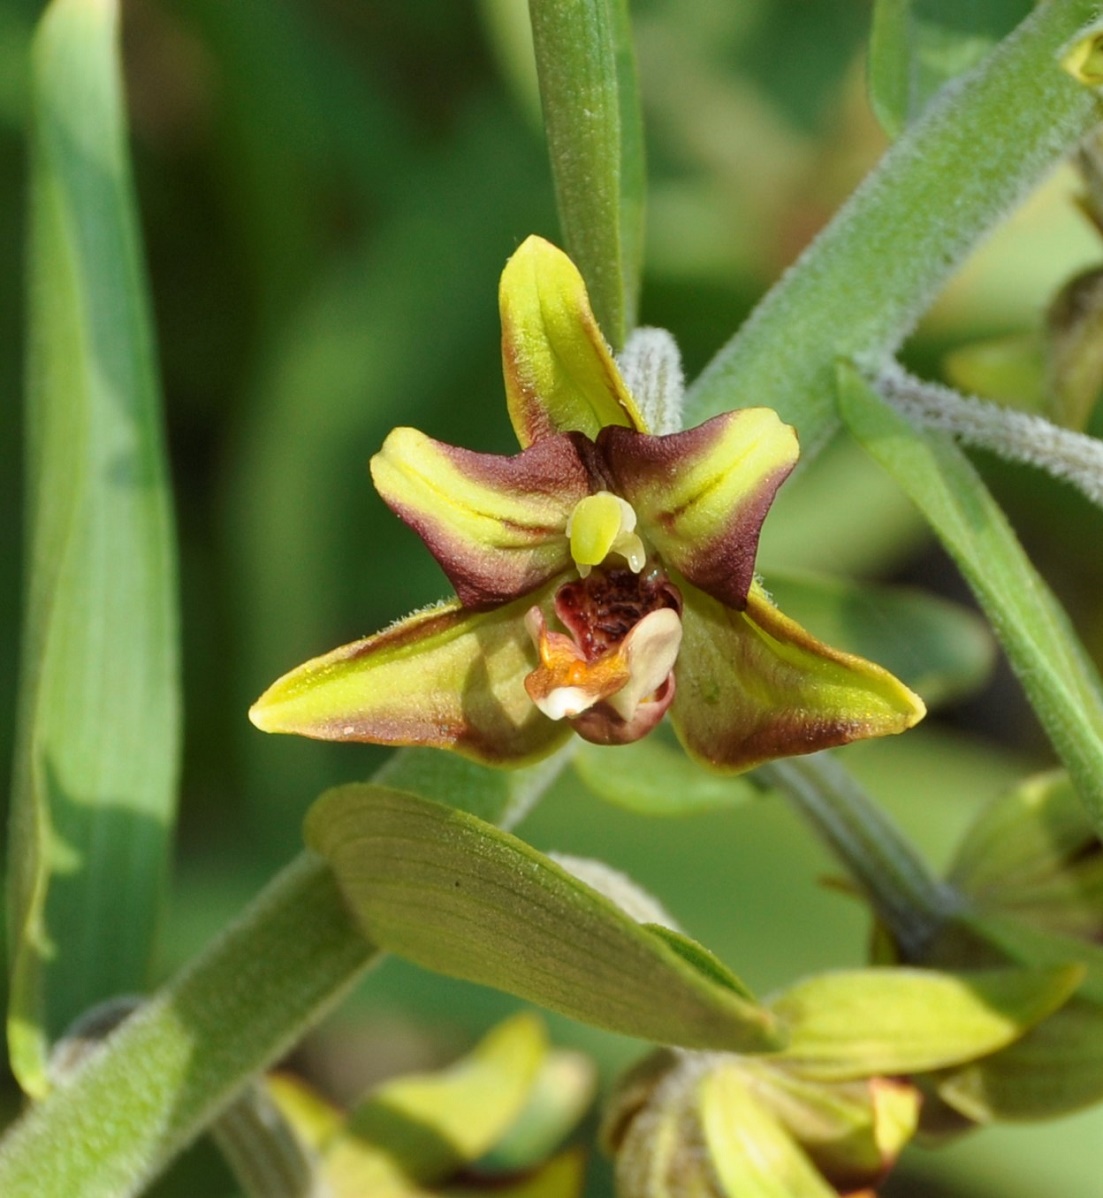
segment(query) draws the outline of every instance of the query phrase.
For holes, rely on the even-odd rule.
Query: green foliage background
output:
[[[261,737],[245,720],[246,706],[273,677],[312,654],[375,629],[445,592],[445,581],[419,542],[389,514],[371,488],[365,463],[393,424],[412,424],[443,440],[497,452],[511,449],[500,381],[496,284],[504,260],[530,231],[559,240],[521,0],[372,0],[132,0],[123,15],[133,151],[158,330],[180,541],[187,723],[177,866],[161,943],[161,975],[188,959],[298,846],[305,806],[326,785],[369,776],[384,755],[370,748]],[[858,1],[643,0],[634,6],[651,178],[641,320],[674,330],[692,378],[873,162],[885,144],[864,99],[861,58],[870,7]],[[763,992],[817,969],[861,963],[867,922],[858,905],[817,886],[832,866],[780,803],[653,822],[603,804],[571,773],[521,829],[534,845],[605,858],[658,893],[677,918]],[[845,758],[939,866],[980,804],[1022,772],[1051,758],[1015,684],[999,669],[988,692],[896,743],[854,746]],[[787,488],[768,524],[760,565],[896,578],[963,597],[963,588],[894,487],[854,450],[832,451]],[[0,677],[14,679],[20,582],[21,300],[29,36],[39,4],[8,0],[0,10],[0,574]],[[384,1073],[446,1059],[514,1001],[388,961],[301,1053],[301,1063],[346,1097]],[[1101,254],[1068,199],[1069,185],[1034,203],[1015,235],[997,241],[953,288],[908,347],[911,362],[931,371],[945,350],[980,335],[1029,327],[1061,279]],[[1094,1112],[1045,1127],[986,1131],[936,1155],[912,1150],[886,1193],[1011,1198],[1094,1193],[1103,1117]],[[1103,555],[1084,552],[1103,535],[1101,514],[1057,483],[984,460],[981,464],[1037,561],[1098,653],[1103,646]],[[162,1195],[233,1192],[211,1149],[200,1146],[157,1189]],[[639,1046],[553,1018],[555,1038],[587,1047],[610,1072],[639,1053]],[[0,769],[11,756],[14,687],[4,688],[0,709]],[[9,1078],[1,1095],[8,1113],[18,1101]]]

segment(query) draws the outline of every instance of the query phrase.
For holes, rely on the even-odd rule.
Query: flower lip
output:
[[[601,743],[623,743],[643,735],[656,724],[674,699],[673,671],[682,637],[680,596],[655,566],[642,577],[627,569],[604,569],[560,587],[555,596],[555,611],[571,635],[548,629],[545,617],[539,606],[530,609],[525,622],[539,653],[540,664],[525,680],[526,689],[539,710],[553,720],[566,719],[586,738]]]

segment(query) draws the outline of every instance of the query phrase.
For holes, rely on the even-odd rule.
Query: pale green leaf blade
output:
[[[1085,975],[1080,965],[1059,965],[1050,968],[987,970],[955,974],[908,968],[854,970],[822,974],[794,985],[770,1005],[789,1030],[791,1040],[782,1057],[806,1076],[829,1080],[918,1072],[940,1068],[985,1056],[1007,1046],[1069,999]]]
[[[34,48],[28,386],[28,581],[11,845],[12,996],[8,1029],[14,1068],[27,1089],[42,1092],[44,1046],[80,1012],[113,993],[142,990],[164,879],[175,798],[178,730],[178,683],[174,556],[150,315],[128,157],[118,49],[118,10],[110,0],[54,0],[39,26]]]
[[[1005,516],[962,451],[945,434],[916,430],[886,405],[852,368],[840,372],[840,407],[844,420],[860,443],[895,479],[928,520],[974,592],[1053,745],[1070,774],[1098,830],[1103,829],[1103,707],[1099,679],[1057,601],[1025,555]]]
[[[1098,944],[1035,929],[1019,918],[997,915],[968,919],[969,929],[1011,961],[1033,969],[1053,968],[1073,960],[1084,970],[1084,980],[1074,996],[1051,1017],[1041,1021],[1003,1051],[947,1072],[939,1081],[939,1093],[951,1106],[977,1120],[1036,1120],[1061,1116],[1099,1102],[1103,1096],[1103,948]]]
[[[886,586],[821,575],[771,574],[766,580],[769,591],[780,608],[824,642],[879,663],[918,693],[929,707],[968,695],[984,684],[994,664],[995,648],[992,636],[982,620],[964,606],[912,588]]]
[[[619,350],[635,322],[641,264],[644,179],[642,130],[626,0],[531,0],[529,4],[542,105],[559,216],[568,252],[584,276],[597,319],[614,350]]]
[[[626,1034],[680,1046],[754,1051],[778,1046],[771,1018],[756,1004],[690,965],[686,959],[595,891],[520,840],[464,813],[416,796],[374,785],[350,785],[327,792],[308,813],[305,830],[308,844],[330,862],[351,909],[369,938],[379,945],[436,971],[503,989],[577,1019]]]
[[[675,816],[740,805],[755,795],[755,786],[744,776],[725,776],[706,769],[689,758],[679,746],[665,742],[657,733],[626,746],[600,746],[580,742],[576,747],[573,762],[581,779],[594,794],[612,803],[649,816]]]
[[[893,138],[923,111],[943,85],[977,65],[1002,37],[1006,35],[1031,12],[1032,0],[878,0],[874,8],[869,57],[869,88],[871,104],[882,126]]]
[[[1103,1098],[1103,1005],[1074,998],[1051,1019],[1041,1023],[1001,1053],[969,1064],[949,1074],[938,1086],[938,1094],[958,1111],[979,1122],[1004,1121],[1034,1121],[1057,1118],[1098,1104]]]

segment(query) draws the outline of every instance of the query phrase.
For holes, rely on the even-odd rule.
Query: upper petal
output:
[[[570,730],[543,717],[525,692],[524,679],[537,662],[523,616],[533,600],[528,597],[492,611],[471,613],[454,603],[442,604],[415,614],[379,634],[342,647],[302,665],[276,681],[249,711],[252,722],[264,731],[294,733],[321,739],[361,741],[392,745],[424,745],[451,749],[486,764],[520,764],[546,755],[565,739]]]
[[[915,724],[926,713],[922,701],[887,671],[863,659],[826,646],[780,612],[756,583],[750,590],[745,611],[735,611],[690,586],[683,589],[683,640],[676,672],[678,688],[671,715],[676,729],[689,754],[716,768],[740,771],[779,757],[809,753],[864,738],[901,732]]]
[[[502,603],[534,589],[571,564],[566,525],[574,506],[591,490],[590,474],[575,438],[549,437],[512,457],[473,452],[438,442],[411,428],[396,428],[370,463],[376,489],[394,512],[418,532],[443,569],[466,607]]]
[[[584,281],[567,255],[544,239],[531,235],[510,258],[501,277],[499,296],[502,328],[503,369],[510,419],[522,447],[558,432],[579,431],[592,438],[607,424],[644,429],[642,418],[622,379],[590,307]]]
[[[695,428],[666,436],[644,436],[621,427],[603,430],[597,443],[618,491],[635,508],[643,534],[666,561],[704,591],[731,607],[743,608],[754,574],[754,564],[762,523],[777,490],[794,466],[799,453],[795,432],[770,409],[753,407],[722,414]]]

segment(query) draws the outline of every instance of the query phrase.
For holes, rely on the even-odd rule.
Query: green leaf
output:
[[[902,1074],[935,1069],[985,1056],[1007,1046],[1069,999],[1085,975],[1080,965],[1061,965],[1050,968],[990,970],[954,974],[906,968],[855,970],[827,973],[796,984],[769,1005],[790,1032],[789,1045],[781,1056],[803,1075],[828,1081],[869,1076]]]
[[[644,181],[642,129],[626,0],[531,0],[529,4],[543,112],[560,221],[569,254],[584,276],[598,322],[615,351],[620,349],[635,320],[641,266]]]
[[[917,431],[886,405],[852,367],[843,367],[838,376],[842,417],[861,444],[894,478],[926,517],[976,595],[1056,750],[1066,766],[1098,832],[1103,829],[1103,707],[1099,679],[1056,599],[1028,560],[1003,513],[964,454],[945,433]]]
[[[961,921],[974,941],[1031,970],[1055,969],[1073,960],[1084,972],[1084,980],[1071,1000],[999,1053],[951,1071],[938,1082],[939,1094],[952,1106],[970,1118],[986,1122],[996,1119],[1031,1120],[1057,1117],[1099,1102],[1103,1095],[1103,946],[1039,930],[1014,917],[987,914],[979,916],[964,915]],[[967,938],[965,951],[975,954]]]
[[[573,759],[575,768],[587,787],[602,799],[645,815],[656,816],[675,816],[740,805],[757,793],[753,785],[744,777],[729,777],[707,770],[692,760],[677,746],[666,743],[656,733],[626,746],[598,746],[587,743],[578,743]]]
[[[945,83],[971,69],[1032,10],[1032,0],[877,0],[874,10],[869,55],[869,93],[875,113],[888,134],[893,137],[919,115]]]
[[[709,950],[698,942],[678,931],[663,924],[645,923],[645,927],[700,973],[753,1003],[755,997],[738,976],[734,973]]]
[[[28,434],[29,563],[10,859],[10,901],[13,944],[9,1037],[14,1068],[26,1090],[42,1094],[46,1044],[86,1008],[113,994],[143,989],[165,874],[175,798],[178,737],[178,679],[174,557],[150,316],[129,164],[119,62],[117,5],[109,0],[54,0],[41,22],[34,46],[31,166]]]
[[[762,1009],[695,968],[660,939],[609,901],[523,842],[467,814],[415,796],[373,785],[348,785],[325,793],[308,812],[305,828],[307,843],[330,862],[352,911],[368,937],[382,947],[439,972],[503,989],[579,1020],[622,1033],[680,1046],[755,1051],[778,1046],[771,1017]]]
[[[985,624],[972,612],[958,604],[909,588],[880,586],[866,582],[801,574],[771,574],[767,580],[770,592],[780,608],[824,642],[879,663],[920,694],[928,706],[964,696],[984,685],[994,662],[994,642]]]
[[[1103,1005],[1074,998],[1051,1018],[1043,1021],[1002,1052],[954,1071],[937,1086],[940,1097],[968,1118],[984,1123],[995,1121],[1053,1119],[1096,1104],[1103,1098]]]

